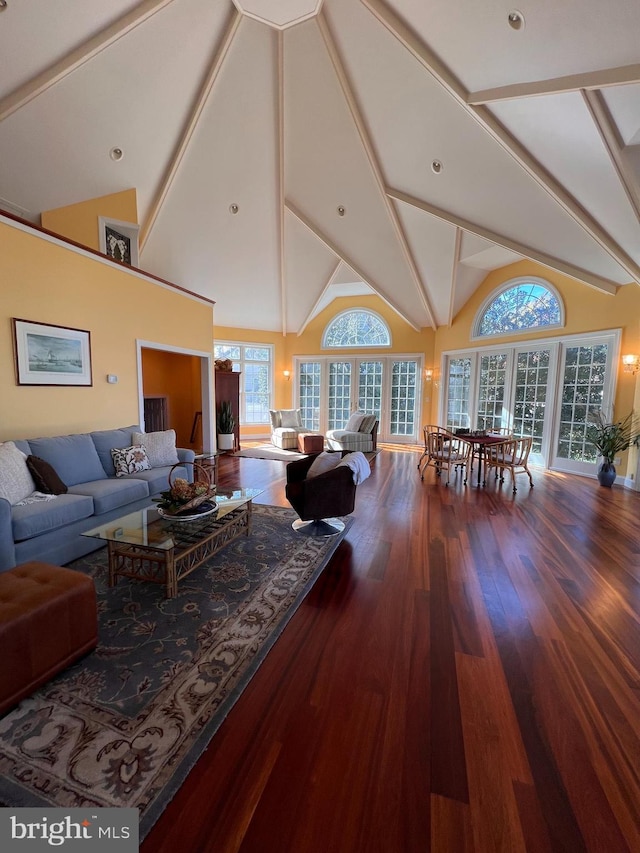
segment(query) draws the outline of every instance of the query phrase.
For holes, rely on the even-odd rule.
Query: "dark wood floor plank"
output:
[[[459,853],[587,851],[606,853],[640,849],[640,548],[637,532],[640,494],[619,488],[603,489],[593,480],[535,470],[533,490],[488,482],[487,487],[463,486],[459,473],[446,488],[430,468],[422,482],[416,466],[421,449],[383,450],[373,463],[371,477],[359,487],[353,522],[346,538],[142,846],[142,853]],[[224,456],[220,461],[220,483],[254,485],[265,489],[258,501],[286,506],[283,462]]]

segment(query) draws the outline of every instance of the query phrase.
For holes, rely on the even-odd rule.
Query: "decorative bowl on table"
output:
[[[181,463],[183,464],[194,464],[194,482],[190,483],[185,478],[178,478],[172,479],[173,470],[180,465],[173,466],[169,475],[169,486],[168,490],[161,492],[159,498],[154,498],[160,517],[177,521],[195,520],[215,512],[217,508],[215,501],[216,487],[209,482],[206,472],[202,469],[203,480],[195,479],[198,475],[198,469],[202,467],[195,463]]]

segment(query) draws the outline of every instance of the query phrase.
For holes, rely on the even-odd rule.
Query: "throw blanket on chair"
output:
[[[354,484],[358,485],[370,476],[371,471],[369,462],[361,451],[355,451],[345,456],[339,464],[350,468],[353,472],[353,478]]]

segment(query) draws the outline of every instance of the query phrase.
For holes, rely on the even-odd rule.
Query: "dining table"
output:
[[[483,476],[483,467],[486,455],[485,448],[490,445],[497,444],[505,441],[508,437],[503,434],[487,432],[467,433],[458,433],[457,437],[469,444],[471,447],[470,453],[472,461],[475,454],[478,460],[477,486],[486,486],[486,480]],[[467,485],[467,478],[468,466],[465,472],[464,484]]]

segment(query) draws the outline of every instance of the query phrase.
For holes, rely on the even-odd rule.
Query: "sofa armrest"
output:
[[[11,505],[6,499],[0,498],[0,572],[15,567],[16,563],[15,550],[12,527]]]
[[[195,451],[188,448],[176,448],[179,462],[193,463],[195,460]],[[194,481],[194,465],[191,464],[186,466],[187,480],[190,483]]]

